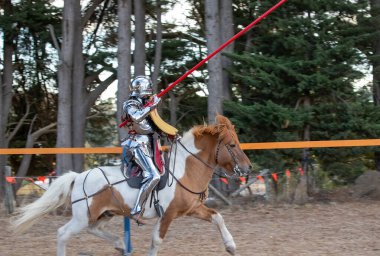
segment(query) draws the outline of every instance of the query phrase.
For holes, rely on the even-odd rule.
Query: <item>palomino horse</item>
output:
[[[175,219],[182,216],[191,216],[211,222],[217,226],[221,234],[225,248],[232,256],[235,252],[236,246],[232,236],[226,227],[222,216],[216,211],[207,207],[203,204],[209,183],[217,166],[224,169],[226,174],[232,175],[247,172],[251,169],[251,162],[240,147],[238,138],[233,125],[225,116],[217,115],[215,124],[194,127],[182,136],[171,149],[171,155],[177,155],[170,158],[168,170],[171,175],[167,186],[158,193],[158,198],[163,210],[163,215],[159,217],[154,207],[147,203],[145,207],[144,218],[159,218],[153,230],[152,239],[149,255],[157,255],[159,247],[163,240],[171,222]],[[66,243],[70,237],[85,228],[94,235],[104,238],[113,242],[116,249],[124,251],[124,245],[122,239],[105,231],[102,226],[114,215],[130,216],[130,209],[134,205],[138,190],[130,188],[125,181],[126,177],[122,173],[120,167],[100,167],[80,173],[70,172],[56,179],[41,198],[29,205],[22,208],[20,214],[14,222],[16,232],[25,231],[49,212],[69,202],[71,195],[72,211],[72,219],[58,230],[57,241],[57,256],[64,256]]]

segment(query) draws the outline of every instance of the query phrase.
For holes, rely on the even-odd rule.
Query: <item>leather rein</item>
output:
[[[209,168],[213,170],[218,166],[218,159],[220,148],[220,147],[222,140],[219,140],[218,143],[215,155],[216,166],[213,166],[203,160],[198,156],[192,152],[182,143],[180,139],[177,139],[175,144],[177,143],[182,146],[185,151]],[[191,190],[188,188],[182,183],[180,181],[168,167],[166,169],[171,175],[176,182],[184,189],[189,192],[193,194],[199,195],[201,201],[203,201],[206,197],[206,193],[208,189],[208,188],[200,192],[196,192]],[[241,176],[240,168],[238,166],[238,164],[237,159],[235,155],[232,151],[231,146],[227,144],[225,144],[225,145],[233,160],[235,165],[234,168],[234,174]],[[223,172],[222,175],[214,172],[216,174],[220,177],[231,177],[231,175],[226,174],[228,173]],[[176,149],[175,153],[178,150]],[[174,158],[174,162],[175,164],[175,160]]]

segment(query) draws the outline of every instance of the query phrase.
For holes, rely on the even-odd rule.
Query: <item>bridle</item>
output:
[[[238,161],[236,156],[233,152],[231,148],[232,147],[230,144],[226,144],[226,143],[224,144],[232,159],[234,163],[234,167],[233,169],[234,173],[232,176],[233,176],[235,175],[239,177],[243,175],[243,174],[238,164]],[[220,147],[222,140],[219,140],[218,143],[217,148],[215,153],[215,157],[216,165],[218,165],[218,159],[219,155]],[[228,174],[224,172],[224,176],[225,174],[228,178],[229,177],[232,175],[229,175]]]
[[[231,178],[235,176],[239,177],[243,174],[238,164],[237,158],[235,154],[233,152],[231,148],[231,145],[227,144],[224,144],[232,159],[234,163],[234,169],[233,167],[234,174],[232,175],[227,174],[225,171],[218,171],[222,173],[223,174],[221,174],[214,172],[214,173],[220,177],[224,177]],[[220,148],[222,141],[222,139],[219,140],[217,146],[215,153],[215,159],[216,165],[214,166],[211,165],[200,158],[195,154],[186,148],[186,146],[182,143],[180,139],[177,139],[177,142],[191,155],[206,166],[213,170],[215,170],[218,165],[218,163]]]
[[[238,177],[242,175],[242,171],[241,173],[240,168],[238,165],[237,159],[235,155],[232,151],[230,145],[226,144],[225,145],[233,160],[235,165],[233,171],[234,169],[234,174],[230,175],[223,171],[221,175],[215,172],[215,168],[218,166],[218,162],[220,147],[222,141],[221,138],[218,142],[217,148],[215,154],[215,160],[216,164],[217,165],[213,166],[203,160],[198,156],[192,152],[181,142],[180,138],[176,138],[176,140],[175,144],[177,144],[181,145],[183,149],[195,158],[206,166],[214,171],[214,173],[220,177],[226,178],[231,178],[236,175]],[[188,188],[183,184],[181,182],[174,174],[175,168],[172,172],[169,168],[165,168],[171,175],[176,182],[183,188],[187,191],[193,194],[199,195],[200,200],[203,201],[206,197],[206,195],[208,188],[204,189],[203,191],[197,192],[193,191]],[[175,152],[177,152],[177,148],[176,147]],[[174,162],[176,161],[174,158]],[[174,142],[172,145],[173,146]]]

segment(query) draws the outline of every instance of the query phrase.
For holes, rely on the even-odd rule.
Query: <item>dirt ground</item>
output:
[[[227,226],[234,237],[237,247],[237,255],[283,256],[288,255],[332,255],[337,256],[341,255],[370,256],[380,255],[380,201],[362,200],[328,200],[302,205],[267,205],[247,199],[239,204],[228,207],[222,207],[220,211],[224,218]],[[229,255],[225,252],[219,233],[213,225],[199,220],[187,217],[174,221],[160,250],[160,255],[172,256],[177,255]],[[47,216],[44,222],[34,227],[28,232],[17,237],[12,235],[9,224],[9,217],[2,214],[0,218],[0,256],[55,255],[56,230],[69,220],[69,216]],[[111,244],[85,232],[81,232],[70,240],[67,252],[70,256],[85,255],[90,256],[118,255]],[[139,227],[133,223],[131,232],[134,251],[133,255],[146,255],[150,244],[150,236],[154,221],[150,221],[147,226]],[[119,217],[113,219],[108,227],[116,233],[122,235],[123,219]]]

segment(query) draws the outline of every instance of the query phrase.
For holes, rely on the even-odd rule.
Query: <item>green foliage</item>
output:
[[[357,67],[368,62],[358,45],[362,37],[368,38],[369,29],[361,30],[355,19],[365,7],[355,1],[306,1],[300,0],[287,3],[273,13],[259,26],[254,27],[251,32],[254,36],[249,41],[245,38],[239,39],[240,45],[235,53],[227,55],[234,61],[234,66],[230,71],[233,78],[233,89],[235,100],[225,104],[226,112],[236,123],[243,141],[249,142],[276,141],[292,141],[303,140],[305,131],[310,128],[310,140],[375,138],[380,135],[378,127],[378,113],[365,91],[355,91],[353,83],[363,75]],[[367,158],[371,148],[316,149],[312,151],[313,157],[318,161],[325,172],[336,181],[340,183],[350,182],[366,168],[372,164]],[[264,168],[280,168],[301,162],[303,150],[274,150],[272,151],[254,151],[254,159]],[[248,24],[253,12],[262,13],[276,1],[255,2],[242,0],[237,2],[238,24]]]
[[[235,124],[242,142],[303,141],[305,132],[310,126],[310,140],[379,138],[380,134],[380,110],[372,104],[372,92],[370,88],[354,89],[354,84],[362,75],[362,67],[368,68],[368,64],[377,61],[373,56],[372,41],[380,36],[373,28],[377,21],[370,17],[368,1],[321,0],[317,1],[293,0],[283,5],[245,35],[236,41],[234,53],[226,55],[234,62],[230,71],[233,100],[225,103],[225,114]],[[16,51],[14,64],[15,94],[10,122],[13,127],[25,112],[27,101],[31,106],[31,115],[39,114],[34,124],[37,129],[55,121],[57,113],[56,79],[57,53],[53,50],[48,25],[52,24],[59,40],[61,32],[61,10],[54,7],[46,0],[23,0],[13,4],[13,15],[0,15],[0,29],[7,39],[14,43]],[[204,1],[191,0],[191,19],[198,25],[187,28],[168,23],[163,24],[162,58],[158,89],[165,88],[205,57],[204,38]],[[86,75],[103,70],[115,72],[117,29],[116,23],[117,5],[111,1],[102,14],[103,5],[99,6],[90,20],[84,34],[84,53],[86,57]],[[182,131],[207,120],[207,92],[205,84],[208,76],[204,65],[171,91],[171,95],[163,100],[163,119],[170,120],[169,104],[172,100],[176,101],[177,128]],[[311,158],[324,170],[323,177],[328,177],[340,184],[351,182],[366,168],[373,168],[373,152],[379,148],[354,148],[312,149]],[[92,110],[86,129],[88,142],[93,146],[104,146],[112,144],[115,137],[114,111],[110,102],[100,102]],[[302,149],[260,150],[247,152],[257,165],[277,171],[299,166],[302,161]],[[275,0],[261,1],[233,0],[235,32],[240,30],[279,1]],[[155,1],[147,1],[147,30],[155,32]],[[152,74],[155,46],[154,36],[149,35],[147,42],[147,68]],[[32,161],[35,168],[49,170],[50,166],[42,166],[54,160],[38,156]],[[55,146],[55,134],[48,134],[43,136],[36,146]],[[13,147],[23,147],[27,125],[12,143]],[[174,1],[162,1],[164,13],[173,6]],[[94,29],[102,16],[102,22],[95,36]],[[85,89],[92,90],[94,83]],[[18,164],[20,158],[11,160]]]
[[[101,101],[96,104],[91,110],[90,116],[86,125],[86,138],[88,143],[93,147],[104,147],[109,146],[114,144],[115,137],[116,131],[116,125],[114,121],[114,108],[112,100],[105,101]]]

